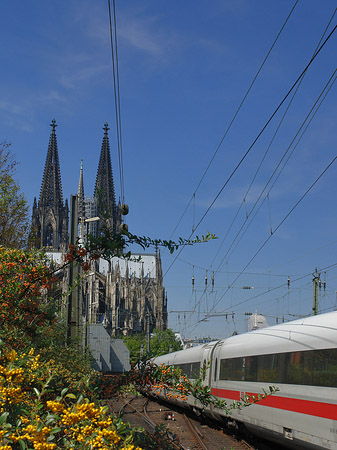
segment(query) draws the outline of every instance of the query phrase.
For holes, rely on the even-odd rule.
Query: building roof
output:
[[[156,259],[155,255],[147,255],[133,254],[130,260],[115,257],[111,259],[113,269],[115,269],[119,266],[120,273],[122,277],[126,276],[127,269],[129,277],[143,278],[156,278]],[[108,263],[106,260],[100,259],[99,264],[99,271],[102,273],[108,273]],[[138,257],[140,260],[138,261]]]

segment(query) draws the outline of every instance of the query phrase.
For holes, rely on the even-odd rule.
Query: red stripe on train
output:
[[[271,395],[264,399],[259,401],[258,405],[266,406],[279,409],[320,417],[328,419],[337,420],[337,405],[333,404],[313,401]],[[240,391],[213,388],[212,392],[215,396],[227,399],[238,401],[240,400]],[[254,393],[247,393],[248,395],[257,397],[258,394]]]

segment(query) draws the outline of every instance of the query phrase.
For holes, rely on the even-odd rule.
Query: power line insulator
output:
[[[119,206],[120,214],[126,216],[124,215],[128,215],[129,211],[129,208],[127,204],[123,204]]]
[[[120,232],[127,232],[128,230],[128,225],[126,223],[122,223],[119,228],[120,230]]]

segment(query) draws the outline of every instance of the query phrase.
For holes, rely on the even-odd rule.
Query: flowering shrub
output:
[[[41,328],[53,322],[55,316],[50,313],[49,305],[42,302],[41,294],[50,288],[54,280],[51,270],[48,266],[45,256],[40,252],[33,251],[29,252],[1,247],[0,248],[0,336],[8,342],[12,347],[21,348],[35,338]]]
[[[43,253],[0,248],[0,450],[19,449],[49,450],[66,448],[93,449],[97,448],[130,450],[136,448],[133,442],[133,432],[127,425],[108,414],[107,407],[102,407],[96,402],[90,385],[93,374],[87,361],[75,346],[65,344],[65,329],[60,320],[56,321],[56,307],[48,294],[55,280],[54,273],[59,268],[53,268]],[[76,261],[80,263],[85,254],[85,249],[70,248],[70,254],[75,252]],[[71,264],[70,259],[64,264]]]
[[[222,400],[212,394],[210,387],[204,384],[206,373],[208,366],[204,365],[199,376],[192,379],[187,378],[180,369],[172,366],[168,367],[164,365],[158,366],[148,361],[144,361],[138,365],[137,369],[132,370],[119,376],[111,377],[105,377],[102,386],[102,390],[107,398],[117,394],[120,390],[122,386],[133,384],[137,390],[145,394],[160,395],[165,397],[169,400],[173,399],[183,401],[187,401],[188,397],[194,398],[196,404],[198,401],[203,409],[210,405],[223,410],[228,414],[234,409],[241,409],[241,408],[257,402],[278,391],[277,387],[269,386],[269,392],[263,391],[263,393],[253,397],[247,396],[240,401],[236,401],[231,404],[227,404],[226,400]]]
[[[128,425],[110,415],[106,406],[99,406],[93,401],[81,395],[77,396],[69,392],[67,388],[63,389],[60,395],[56,395],[50,388],[50,382],[53,377],[53,372],[41,388],[40,384],[39,355],[35,355],[33,350],[27,354],[18,355],[15,350],[9,350],[2,344],[0,351],[0,450],[21,449],[51,450],[67,448],[82,449],[95,449],[142,450],[133,444],[134,436]]]

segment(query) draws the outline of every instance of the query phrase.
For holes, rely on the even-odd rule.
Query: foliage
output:
[[[171,434],[163,424],[157,425],[153,433],[146,432],[142,431],[136,431],[135,436],[135,440],[138,445],[147,450],[170,450],[173,448],[179,448],[179,442],[174,435],[171,439]]]
[[[155,329],[151,337],[150,342],[150,356],[153,357],[163,355],[168,353],[172,351],[172,352],[177,351],[182,349],[182,345],[176,338],[174,332],[170,329],[163,330]]]
[[[117,232],[107,225],[103,225],[100,229],[100,234],[96,237],[90,234],[88,237],[88,242],[84,245],[89,255],[96,259],[101,258],[108,259],[115,257],[132,258],[132,252],[127,250],[130,245],[134,244],[138,245],[144,250],[150,247],[166,247],[171,254],[180,247],[185,246],[190,246],[199,243],[204,243],[217,238],[208,232],[206,235],[203,235],[192,240],[188,239],[179,238],[178,242],[170,240],[153,239],[145,236],[138,236],[123,229]]]
[[[107,399],[118,394],[122,386],[134,385],[138,391],[144,394],[161,395],[168,399],[166,400],[174,399],[182,401],[186,401],[190,397],[199,408],[203,409],[211,406],[221,409],[229,416],[233,409],[240,409],[262,400],[270,395],[274,394],[279,389],[272,386],[269,387],[269,392],[263,390],[263,393],[256,396],[247,396],[239,401],[235,401],[230,404],[212,394],[210,387],[205,384],[205,379],[208,366],[206,365],[201,369],[200,374],[193,379],[189,379],[183,374],[182,370],[176,367],[167,367],[163,365],[157,366],[148,360],[138,363],[137,367],[119,376],[111,377],[107,377],[102,380],[101,389]]]
[[[22,348],[27,345],[31,345],[33,340],[37,340],[37,336],[43,332],[45,326],[49,325],[56,319],[51,308],[51,298],[47,302],[43,300],[41,293],[47,291],[51,286],[53,279],[45,257],[41,252],[32,251],[28,252],[21,250],[9,249],[0,246],[0,337],[4,339],[14,348]]]
[[[138,333],[138,334],[123,336],[123,340],[130,352],[130,364],[135,365],[142,357],[141,352],[145,353],[146,341],[145,335],[142,333]]]
[[[97,259],[101,257],[108,260],[113,257],[132,258],[132,253],[128,249],[133,243],[145,250],[150,247],[163,247],[169,250],[171,254],[175,251],[184,246],[190,246],[199,243],[207,242],[211,240],[216,239],[215,235],[208,232],[200,237],[196,235],[195,239],[185,239],[180,237],[177,242],[172,240],[153,239],[149,237],[135,235],[130,232],[122,224],[117,231],[113,226],[112,213],[107,207],[106,200],[104,197],[104,192],[98,189],[95,194],[98,201],[99,231],[97,237],[89,233],[85,247],[89,255]]]
[[[18,248],[22,248],[26,243],[28,229],[29,223],[27,202],[24,196],[20,191],[20,187],[15,181],[13,177],[15,173],[15,168],[17,164],[9,150],[10,145],[2,142],[0,145],[0,244],[7,247]]]
[[[188,379],[183,373],[181,369],[172,366],[168,367],[163,365],[154,367],[154,373],[153,378],[155,381],[152,390],[160,395],[163,391],[168,398],[172,397],[187,400],[188,396],[193,396],[195,404],[204,408],[210,406],[224,410],[228,416],[233,409],[241,409],[259,401],[279,390],[271,385],[268,392],[263,389],[263,393],[256,396],[251,396],[247,395],[239,401],[235,401],[230,404],[212,394],[211,388],[204,383],[209,364],[204,364],[200,371],[200,375],[192,379]]]
[[[150,357],[159,356],[170,352],[171,351],[177,351],[182,349],[181,343],[176,339],[174,332],[170,329],[163,330],[155,329],[152,334],[150,338]],[[131,335],[123,337],[123,339],[130,352],[130,358],[131,364],[136,364],[142,357],[142,351],[145,355],[146,339],[144,333],[139,333],[137,334]]]
[[[42,252],[0,248],[0,338],[12,349],[19,350],[23,352],[32,347],[40,353],[40,361],[43,366],[42,379],[46,382],[49,377],[49,373],[55,373],[49,385],[56,389],[60,386],[66,385],[76,392],[86,392],[85,381],[93,373],[89,369],[89,358],[79,352],[75,346],[66,344],[66,325],[56,313],[60,311],[60,306],[51,296],[52,285],[57,281],[55,274],[56,270]]]
[[[65,387],[58,396],[50,385],[55,373],[51,372],[47,381],[40,378],[40,370],[39,355],[35,356],[33,351],[19,356],[14,350],[10,351],[2,343],[0,350],[0,441],[2,450],[18,449],[23,450],[33,448],[37,450],[49,450],[70,448],[87,450],[98,448],[104,449],[137,450],[133,444],[134,435],[131,429],[119,419],[115,418],[110,415],[106,406],[102,407],[82,395],[76,396]]]
[[[70,244],[62,266],[54,266],[43,253],[35,250],[22,250],[0,247],[0,449],[41,450],[50,450],[67,448],[90,449],[100,448],[127,450],[136,450],[135,432],[126,424],[110,415],[106,407],[101,407],[97,401],[98,377],[89,367],[88,359],[78,351],[77,345],[66,344],[66,326],[59,313],[62,305],[52,297],[53,290],[62,277],[62,269],[73,263],[80,264],[84,271],[90,270],[90,264],[100,257],[122,256],[127,258],[131,256],[126,247],[134,242],[146,248],[152,245],[162,245],[173,251],[177,246],[203,242],[213,238],[209,235],[193,241],[162,241],[133,235],[127,232],[113,233],[101,233],[97,240],[90,240],[86,248]],[[154,335],[153,347],[158,352],[166,351],[159,343],[158,333]],[[165,430],[157,430],[164,443],[160,448],[167,448]],[[148,378],[139,379],[145,374],[137,373],[138,384],[148,385]],[[164,338],[169,342],[173,332]],[[17,237],[21,233],[17,227]],[[140,442],[142,433],[137,438]]]

